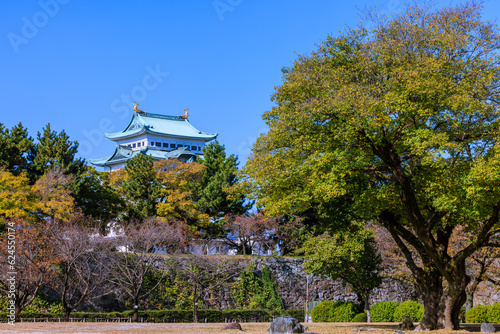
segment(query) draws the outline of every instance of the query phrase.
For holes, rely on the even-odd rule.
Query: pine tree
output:
[[[23,127],[21,123],[13,127],[10,131],[0,123],[0,168],[4,168],[16,176],[25,171],[26,171],[31,160],[34,148],[33,140],[30,136],[29,138],[27,129]]]
[[[156,207],[160,198],[161,186],[154,165],[154,158],[142,153],[127,161],[125,168],[127,175],[127,180],[123,185],[128,202],[128,218],[133,218],[141,220],[156,215]]]
[[[225,147],[216,141],[204,147],[203,152],[203,159],[198,158],[198,163],[203,164],[205,169],[200,182],[195,189],[197,196],[197,204],[200,210],[208,214],[211,218],[213,222],[217,222],[223,218],[226,214],[241,214],[247,211],[253,204],[245,204],[245,199],[243,195],[230,195],[229,189],[237,183],[236,173],[238,164],[237,157],[233,155],[226,157]]]
[[[60,133],[51,130],[50,123],[43,129],[43,133],[38,132],[37,137],[38,144],[37,142],[35,149],[35,153],[32,165],[30,167],[30,176],[33,183],[35,181],[40,177],[46,173],[51,167],[58,167],[63,169],[66,173],[76,175],[84,170],[85,166],[85,161],[82,159],[75,159],[79,144],[75,141],[70,141],[68,136],[63,129]]]

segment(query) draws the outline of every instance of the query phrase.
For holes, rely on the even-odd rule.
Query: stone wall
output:
[[[357,297],[348,286],[344,286],[340,280],[333,281],[329,278],[323,278],[314,275],[306,275],[302,268],[303,258],[281,258],[263,257],[259,258],[249,257],[240,261],[248,265],[252,261],[259,275],[265,263],[269,268],[272,275],[277,281],[277,290],[282,299],[284,309],[304,309],[306,301],[306,284],[309,276],[309,299],[311,307],[313,302],[326,300],[331,301],[356,301]],[[413,289],[396,281],[385,280],[380,288],[374,290],[371,295],[371,304],[384,300],[403,301],[416,298]],[[123,304],[122,297],[114,295],[109,295],[103,298],[86,303],[82,308],[84,309],[88,306],[97,311],[119,311],[127,309]],[[233,300],[229,289],[222,289],[217,291],[215,295],[205,296],[204,303],[207,307],[221,309],[234,308]]]
[[[305,259],[297,258],[256,258],[248,260],[254,262],[256,269],[261,270],[264,264],[267,264],[273,276],[277,280],[278,290],[286,309],[297,309],[304,308],[306,300],[306,294],[307,276],[301,267]],[[309,302],[326,300],[333,301],[356,301],[357,297],[348,286],[344,286],[341,280],[334,281],[329,278],[322,278],[319,276],[309,275]],[[393,301],[402,301],[414,299],[417,296],[412,286],[406,286],[397,281],[386,280],[385,279],[380,288],[374,290],[371,295],[371,304],[380,301],[392,300]]]

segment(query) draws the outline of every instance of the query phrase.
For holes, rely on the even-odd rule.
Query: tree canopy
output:
[[[40,177],[52,167],[57,167],[63,169],[66,173],[77,174],[85,167],[85,160],[75,157],[78,150],[78,143],[75,141],[70,141],[68,136],[64,130],[58,133],[52,130],[49,122],[43,130],[43,133],[37,132],[37,142],[34,149],[34,157],[32,162],[29,167],[31,176],[33,182]]]
[[[0,123],[0,167],[4,167],[8,171],[16,175],[26,171],[33,157],[34,147],[33,139],[29,137],[27,129],[23,127],[21,123],[15,126],[10,130],[6,128]]]
[[[154,157],[143,154],[139,154],[128,161],[124,169],[127,176],[123,186],[127,199],[127,217],[142,220],[146,218],[155,216],[160,194],[160,184],[154,165]]]
[[[457,328],[459,311],[465,300],[465,288],[470,280],[465,270],[465,260],[479,249],[495,242],[493,230],[497,226],[500,207],[500,161],[498,105],[500,101],[499,35],[496,25],[481,20],[481,5],[475,1],[435,10],[414,4],[389,20],[379,20],[373,32],[362,28],[350,29],[337,36],[330,36],[309,56],[300,56],[291,67],[283,69],[283,84],[277,87],[273,96],[276,106],[262,116],[269,126],[269,132],[258,139],[244,172],[254,194],[270,214],[303,212],[320,203],[344,198],[357,218],[376,221],[386,228],[401,249],[418,284],[425,304],[425,314],[419,328]],[[448,248],[451,235],[460,225],[472,233],[469,243],[457,252],[451,253]],[[418,255],[418,262],[412,255],[412,248]]]
[[[198,158],[198,163],[204,166],[203,173],[200,180],[196,185],[197,206],[215,221],[222,218],[228,214],[241,214],[246,212],[253,205],[246,202],[244,195],[231,192],[230,188],[234,186],[237,182],[236,174],[238,163],[238,159],[234,154],[227,157],[224,146],[215,141],[207,145],[203,148],[203,158]]]
[[[304,244],[305,254],[308,260],[304,264],[304,268],[306,272],[328,276],[334,280],[341,278],[344,284],[349,284],[358,297],[358,301],[363,304],[369,317],[369,295],[373,289],[379,287],[382,282],[381,272],[382,270],[382,259],[378,251],[372,232],[358,225],[353,225],[356,227],[348,233],[337,233],[330,235],[326,234],[316,237],[311,238]]]

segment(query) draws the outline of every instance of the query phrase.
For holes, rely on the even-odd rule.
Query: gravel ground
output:
[[[78,333],[107,334],[115,333],[120,334],[156,334],[163,333],[196,334],[218,333],[223,334],[243,333],[240,330],[219,330],[226,324],[201,323],[197,324],[189,323],[184,324],[174,323],[157,324],[151,323],[138,324],[132,323],[17,323],[13,326],[4,323],[0,325],[0,333],[55,333],[74,334]],[[352,329],[357,327],[353,323],[346,324],[314,323],[308,325],[310,331],[322,334],[333,333],[346,333],[353,334]],[[242,323],[241,325],[245,334],[268,334],[268,330],[270,323]],[[376,331],[377,334],[389,333],[394,334],[394,331]]]
[[[197,323],[199,324],[189,323],[182,324],[176,323],[142,323],[84,323],[80,322],[56,323],[45,322],[33,323],[22,322],[24,323],[17,323],[13,326],[5,323],[0,324],[0,333],[6,333],[10,334],[19,333],[27,333],[82,334],[86,333],[97,334],[167,334],[173,333],[184,334],[207,334],[211,333],[230,334],[238,333],[253,334],[268,334],[268,330],[270,323],[241,323],[244,332],[236,330],[219,330],[226,324],[220,323]],[[365,323],[308,323],[309,331],[323,334],[394,334],[397,329],[397,324],[392,323],[382,324],[381,323],[369,325]],[[477,325],[469,325],[468,331],[464,330],[456,331],[447,331],[441,330],[430,332],[433,334],[469,334],[469,331],[478,331]],[[352,331],[360,326],[373,328],[367,331]]]

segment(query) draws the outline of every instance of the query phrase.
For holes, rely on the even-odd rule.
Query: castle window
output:
[[[134,143],[132,144],[134,148],[136,147],[136,143]]]
[[[195,151],[196,150],[196,146],[191,146],[191,150]]]
[[[166,148],[168,148],[168,143],[163,143],[163,147]]]
[[[184,146],[181,144],[177,144],[177,146],[178,148]]]
[[[141,147],[141,142],[139,142],[138,145],[138,147]]]
[[[156,146],[159,147],[161,147],[161,142],[156,142]]]
[[[175,149],[176,147],[176,145],[172,143],[170,144],[170,148]]]
[[[201,147],[198,147],[198,151],[201,151]]]
[[[154,142],[152,140],[151,145],[152,146],[154,146]]]

